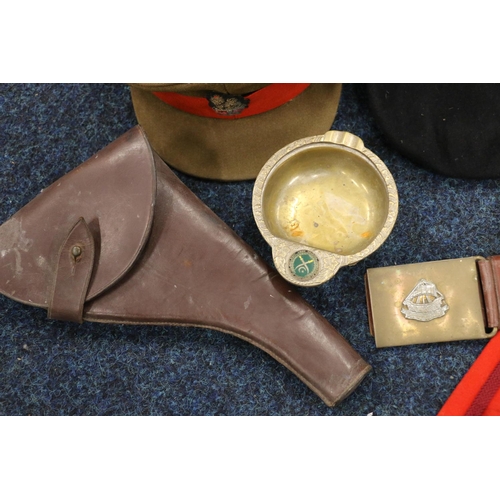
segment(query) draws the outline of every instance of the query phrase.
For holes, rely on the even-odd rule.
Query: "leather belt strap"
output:
[[[85,220],[81,217],[70,231],[66,240],[60,249],[56,272],[56,276],[48,311],[48,318],[53,319],[83,323],[83,308],[89,285],[94,262],[95,246],[93,237]]]
[[[218,93],[212,93],[206,97],[198,97],[190,96],[173,92],[153,92],[154,95],[164,102],[175,108],[190,114],[209,118],[228,119],[234,119],[243,118],[263,113],[276,108],[286,103],[299,95],[308,88],[310,84],[290,84],[283,83],[279,84],[270,84],[263,88],[245,96],[234,96],[230,94]],[[223,106],[217,106],[218,101],[227,101],[227,99],[237,100],[240,105],[233,106],[231,112],[226,111],[227,107]]]
[[[494,256],[483,260],[478,261],[478,266],[482,287],[487,323],[488,328],[500,328],[500,256]]]

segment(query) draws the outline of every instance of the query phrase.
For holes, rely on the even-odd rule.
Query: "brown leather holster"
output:
[[[235,335],[264,350],[294,373],[330,406],[335,405],[357,387],[370,368],[339,333],[222,221],[185,186],[151,148],[141,128],[135,127],[94,156],[47,188],[0,227],[0,292],[17,301],[47,309],[49,318],[79,322],[85,321],[129,324],[188,325],[210,328]]]

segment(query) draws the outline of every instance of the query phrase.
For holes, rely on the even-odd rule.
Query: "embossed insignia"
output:
[[[420,279],[417,284],[405,299],[401,311],[405,318],[420,321],[429,321],[444,316],[450,307],[446,304],[444,295],[438,290],[435,284],[424,279]]]
[[[248,107],[250,101],[242,96],[222,93],[210,93],[207,97],[210,106],[217,114],[226,115],[238,115],[245,109]]]
[[[289,266],[291,271],[294,276],[300,279],[310,279],[316,275],[318,271],[319,263],[318,259],[314,253],[305,249],[300,251],[296,252],[290,257]]]

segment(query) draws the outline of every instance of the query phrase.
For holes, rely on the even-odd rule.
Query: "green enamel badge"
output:
[[[310,251],[306,250],[300,250],[292,255],[289,262],[290,270],[294,276],[300,279],[309,279],[316,275],[318,270],[319,263],[317,258],[315,254]]]

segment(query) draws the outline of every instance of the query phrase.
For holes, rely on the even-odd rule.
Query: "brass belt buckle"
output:
[[[476,262],[484,257],[473,257],[368,269],[365,277],[370,333],[374,336],[377,348],[384,347],[447,341],[481,339],[493,337],[497,329],[487,329],[481,286]]]

